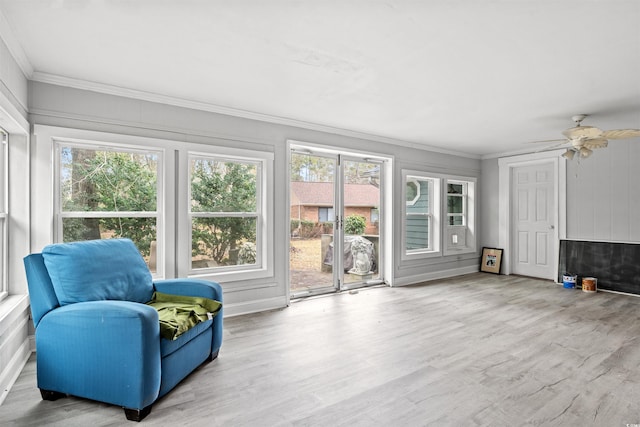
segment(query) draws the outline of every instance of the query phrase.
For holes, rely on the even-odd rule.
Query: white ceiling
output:
[[[24,53],[23,68],[32,80],[49,81],[60,79],[81,88],[87,82],[163,96],[170,102],[193,101],[211,111],[232,109],[269,116],[276,122],[290,119],[481,156],[531,149],[527,141],[561,137],[560,132],[572,125],[571,116],[580,113],[592,114],[584,123],[604,128],[640,128],[640,0],[407,0],[251,1],[93,0],[0,0],[0,9]]]

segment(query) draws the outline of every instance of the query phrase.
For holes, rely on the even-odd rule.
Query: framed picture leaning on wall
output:
[[[480,271],[489,273],[500,274],[500,270],[503,252],[503,249],[483,247],[482,252]]]

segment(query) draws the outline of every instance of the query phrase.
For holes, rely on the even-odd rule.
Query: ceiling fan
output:
[[[570,144],[570,145],[562,156],[570,160],[578,153],[579,157],[586,158],[590,156],[595,149],[608,147],[608,139],[623,139],[627,138],[640,137],[640,129],[620,129],[604,131],[594,126],[584,126],[580,123],[589,115],[585,114],[572,115],[572,119],[577,125],[562,132],[562,134],[567,138],[560,140],[538,141],[541,142],[563,142],[559,145]]]

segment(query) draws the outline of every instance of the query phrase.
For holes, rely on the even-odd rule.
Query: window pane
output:
[[[148,211],[155,212],[157,208],[157,177],[158,155],[153,153],[140,153],[121,151],[112,151],[73,147],[62,147],[60,153],[60,190],[62,211],[96,211],[107,212],[130,211]]]
[[[464,225],[463,216],[459,215],[452,215],[447,219],[449,219],[448,224],[451,225]]]
[[[370,222],[374,223],[379,221],[379,209],[377,208],[371,208],[370,215]]]
[[[318,222],[326,222],[328,219],[328,209],[326,208],[319,207],[318,210]]]
[[[448,196],[448,213],[455,213],[462,214],[463,212],[463,197],[461,196]]]
[[[156,218],[63,218],[62,222],[63,228],[63,241],[67,242],[98,239],[121,238],[130,238],[136,246],[149,266],[152,273],[156,272]]]
[[[4,217],[0,217],[0,299],[7,290],[7,284],[5,280],[6,276],[5,274],[6,270],[7,255],[5,252],[6,230],[6,217],[2,216]]]
[[[7,265],[8,255],[5,251],[8,237],[7,234],[7,214],[9,207],[5,205],[8,191],[8,184],[6,178],[8,163],[8,136],[4,131],[0,129],[0,299],[7,295],[8,290],[7,275]]]
[[[429,181],[419,181],[420,186],[419,190],[420,198],[416,201],[416,205],[421,208],[426,212],[430,212],[431,197],[429,193]]]
[[[222,217],[220,218],[192,218],[192,269],[240,265],[245,264],[256,264],[256,248],[257,218]]]
[[[406,201],[412,203],[416,198],[418,194],[418,184],[414,181],[408,181],[406,184]]]
[[[431,220],[430,215],[430,202],[429,185],[430,181],[425,179],[418,179],[415,177],[407,177],[407,192],[411,186],[408,184],[413,184],[415,188],[414,198],[413,203],[406,205],[406,233],[405,238],[406,246],[405,250],[410,251],[430,249],[429,240]]]
[[[192,158],[190,163],[191,197],[191,212],[257,212],[257,168],[256,164],[215,160],[208,158]]]
[[[407,213],[414,212],[412,213],[418,212],[425,213],[429,211],[430,198],[429,189],[430,180],[420,179],[413,177],[408,177],[406,183]]]
[[[463,194],[463,188],[464,184],[453,184],[449,183],[447,186],[447,192],[450,194]]]
[[[406,250],[409,251],[425,249],[429,249],[429,241],[430,217],[418,215],[408,215],[406,219]]]
[[[8,184],[9,183],[5,182],[7,170],[7,157],[8,141],[2,142],[7,137],[5,133],[0,129],[0,212],[6,213],[8,209],[5,205]]]

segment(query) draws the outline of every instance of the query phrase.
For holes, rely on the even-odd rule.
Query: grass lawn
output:
[[[322,262],[321,247],[321,240],[319,239],[299,239],[291,240],[290,259],[290,270],[311,271],[320,271]]]

